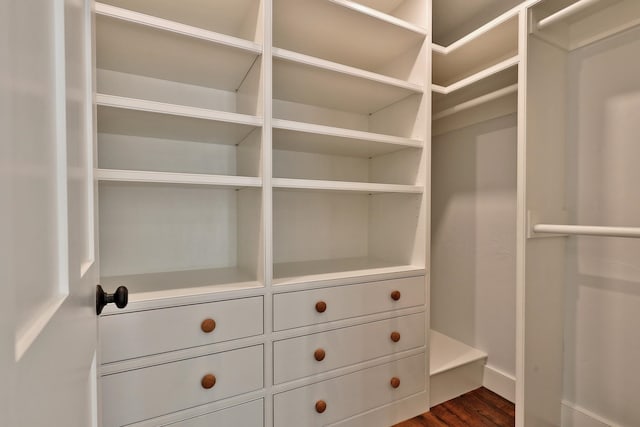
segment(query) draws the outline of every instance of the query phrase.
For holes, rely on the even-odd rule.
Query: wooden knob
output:
[[[315,407],[317,413],[322,413],[326,410],[327,406],[326,402],[324,400],[320,400],[316,402]]]
[[[393,290],[390,295],[392,300],[397,301],[400,299],[401,295],[400,291],[396,290]]]
[[[399,332],[395,331],[393,331],[390,336],[390,338],[393,342],[397,342],[399,341],[401,336]]]
[[[320,301],[316,303],[315,308],[318,313],[322,313],[326,311],[327,305],[324,301]]]
[[[202,378],[201,383],[202,387],[205,389],[210,389],[215,385],[216,381],[216,377],[212,374],[207,374]]]
[[[208,319],[203,320],[201,324],[201,328],[203,332],[208,333],[210,333],[215,329],[216,325],[216,321],[210,318],[206,318]]]
[[[394,377],[390,380],[390,384],[393,389],[398,388],[400,384],[400,379],[396,377]]]
[[[320,361],[324,360],[326,354],[324,350],[320,348],[314,351],[314,357],[316,361]]]

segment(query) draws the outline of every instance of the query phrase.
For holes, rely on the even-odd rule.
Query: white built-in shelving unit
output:
[[[99,191],[100,266],[103,285],[127,283],[133,302],[170,294],[180,288],[185,295],[213,290],[245,289],[261,286],[263,268],[261,235],[263,94],[262,89],[262,12],[258,1],[242,1],[210,7],[203,1],[194,0],[178,3],[167,1],[127,1],[108,0],[96,4],[97,155]]]
[[[394,272],[424,272],[425,193],[428,125],[423,117],[427,107],[426,96],[427,23],[416,17],[426,17],[426,3],[421,1],[390,2],[306,1],[275,0],[273,27],[273,227],[273,273],[275,285]]]

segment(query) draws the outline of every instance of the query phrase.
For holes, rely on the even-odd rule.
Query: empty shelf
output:
[[[301,190],[324,191],[352,192],[357,193],[377,194],[382,193],[401,193],[420,194],[424,192],[424,188],[420,186],[406,185],[353,182],[340,181],[318,180],[279,178],[272,178],[272,184],[275,189],[288,189]]]
[[[436,375],[479,360],[485,359],[487,354],[439,332],[431,330],[430,349],[430,375]]]
[[[226,188],[234,188],[261,187],[263,181],[259,178],[253,177],[198,174],[163,172],[98,169],[95,173],[96,178],[100,181],[127,182],[170,184],[203,185]]]

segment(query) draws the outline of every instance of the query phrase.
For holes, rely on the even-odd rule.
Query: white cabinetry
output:
[[[101,347],[100,364],[103,426],[144,425],[219,425],[266,426],[302,425],[297,412],[317,425],[375,415],[382,427],[429,410],[427,369],[430,112],[430,1],[262,0],[221,1],[105,0],[95,4],[98,219],[101,284],[111,291],[120,284],[129,287],[129,306],[123,310],[107,307],[100,318]],[[345,387],[353,398],[331,401],[323,418],[312,407],[292,408],[277,402],[300,401],[299,387],[331,391]],[[320,346],[325,353],[320,361],[314,352]]]

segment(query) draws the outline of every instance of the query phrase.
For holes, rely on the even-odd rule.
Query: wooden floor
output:
[[[480,388],[432,408],[430,412],[398,424],[394,427],[481,427],[513,427],[515,423],[515,405],[485,388]]]

